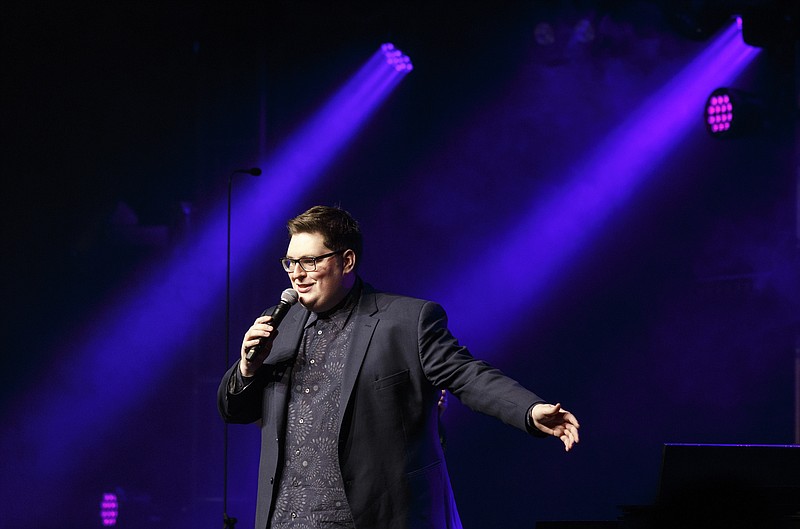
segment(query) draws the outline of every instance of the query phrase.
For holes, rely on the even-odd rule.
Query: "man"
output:
[[[269,309],[245,332],[240,359],[224,376],[218,392],[219,411],[227,422],[248,423],[261,420],[262,435],[256,521],[256,529],[338,527],[364,529],[460,529],[438,431],[438,401],[444,388],[470,407],[537,436],[556,436],[569,451],[579,439],[577,418],[559,406],[549,404],[481,360],[476,359],[448,332],[444,310],[435,303],[376,291],[356,274],[363,246],[358,224],[345,210],[317,205],[288,222],[290,240],[285,258],[281,260],[301,303],[292,307],[277,331],[270,323]]]

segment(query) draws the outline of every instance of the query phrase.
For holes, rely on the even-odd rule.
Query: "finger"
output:
[[[572,438],[569,431],[562,425],[560,425],[553,428],[553,434],[551,434],[564,442]]]
[[[537,426],[539,431],[546,435],[551,435],[556,437],[560,437],[560,435],[554,430],[541,423],[540,422]]]
[[[578,421],[576,417],[570,412],[566,410],[562,409],[563,416],[565,420],[572,424],[576,427],[580,426]]]
[[[579,442],[579,434],[578,430],[575,426],[569,425],[568,430],[574,439],[574,442],[577,443]]]
[[[578,441],[577,432],[573,429],[569,429],[569,427],[566,431],[566,433],[569,437],[571,441],[572,444],[578,443]]]
[[[570,451],[572,447],[573,443],[573,441],[568,435],[564,434],[560,438],[563,443],[565,447],[565,451]]]
[[[570,423],[566,423],[564,426],[565,433],[568,433],[573,439],[575,443],[580,443],[580,437],[578,427]]]
[[[257,345],[264,340],[273,336],[276,334],[271,327],[264,330],[256,329],[252,329],[248,332],[244,338],[243,345],[250,347]]]
[[[579,439],[577,431],[578,430],[572,429],[568,429],[568,433],[571,440],[571,446],[570,446],[572,449],[572,445],[578,444],[579,443]]]
[[[245,338],[251,340],[256,339],[256,340],[262,337],[268,337],[275,330],[271,325],[263,324],[255,325],[249,330]]]
[[[257,337],[255,337],[245,341],[244,344],[245,348],[248,349],[256,346],[260,343],[260,339]]]
[[[554,413],[557,413],[560,405],[555,405],[544,403],[539,403],[534,406],[532,412],[532,416],[535,421],[540,421],[545,420],[553,416]]]
[[[246,348],[252,347],[258,343],[261,338],[260,334],[254,333],[248,333],[248,335],[244,338],[242,346]]]

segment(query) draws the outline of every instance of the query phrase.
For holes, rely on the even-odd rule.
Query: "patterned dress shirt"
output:
[[[326,314],[311,314],[304,332],[303,342],[294,364],[288,410],[283,465],[278,486],[278,491],[270,527],[276,529],[354,528],[353,518],[346,498],[338,458],[338,420],[342,378],[347,352],[350,346],[354,321],[350,318],[357,303],[359,290],[356,286],[339,307]]]

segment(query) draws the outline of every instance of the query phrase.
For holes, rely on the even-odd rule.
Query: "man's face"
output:
[[[353,284],[354,280],[353,266],[354,262],[353,251],[349,250],[342,254],[338,254],[316,261],[316,271],[305,271],[298,263],[288,274],[294,289],[299,293],[299,300],[302,305],[313,312],[324,312],[330,310],[342,301]],[[324,255],[339,248],[329,248],[324,244],[322,235],[318,233],[297,233],[291,237],[288,247],[286,257],[294,259]]]

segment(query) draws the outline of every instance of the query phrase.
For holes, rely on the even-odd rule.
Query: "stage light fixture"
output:
[[[380,47],[383,53],[387,64],[394,68],[397,72],[409,72],[413,70],[413,65],[409,57],[391,43],[385,43]]]
[[[719,88],[712,93],[707,100],[705,107],[705,116],[704,118],[707,130],[713,135],[721,135],[729,132],[733,123],[733,104],[731,94],[724,88]]]
[[[760,128],[761,118],[761,109],[755,97],[738,90],[726,87],[720,87],[711,92],[706,101],[704,108],[704,121],[707,132],[714,137],[721,138],[739,137],[754,133]]]
[[[100,504],[101,509],[100,512],[100,516],[103,527],[111,527],[116,526],[119,513],[119,500],[116,493],[107,492],[102,494],[102,498]]]

